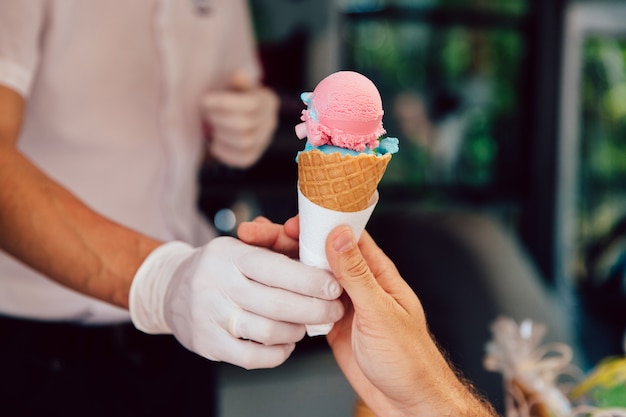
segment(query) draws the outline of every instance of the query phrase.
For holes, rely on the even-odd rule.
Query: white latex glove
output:
[[[205,94],[201,101],[201,109],[204,120],[208,128],[208,147],[211,154],[214,158],[226,165],[237,168],[248,168],[260,158],[272,141],[273,135],[278,123],[278,113],[279,101],[278,97],[271,89],[257,84],[245,72],[237,71],[231,77],[228,89],[220,91],[212,91]]]
[[[170,242],[159,247],[149,255],[136,273],[130,289],[129,307],[133,324],[141,331],[152,334],[173,334],[181,344],[190,350],[211,360],[228,362],[247,369],[275,367],[286,360],[305,333],[304,323],[325,323],[340,320],[344,308],[338,298],[342,290],[331,273],[304,265],[283,255],[259,247],[251,246],[231,237],[217,237],[204,247],[194,248],[182,242]]]

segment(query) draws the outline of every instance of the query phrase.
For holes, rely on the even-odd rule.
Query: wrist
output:
[[[178,240],[160,245],[148,255],[137,271],[132,281],[129,296],[129,309],[132,323],[137,329],[149,334],[168,334],[172,333],[165,319],[164,306],[165,296],[169,282],[179,266],[195,249],[191,246]]]
[[[396,416],[411,417],[426,415],[443,415],[471,417],[496,417],[497,415],[489,402],[482,397],[474,388],[471,383],[464,378],[444,356],[439,348],[431,337],[431,343],[425,343],[426,349],[419,355],[430,360],[421,362],[426,366],[414,374],[413,385],[416,389],[414,401],[404,401],[398,405]]]
[[[423,391],[426,395],[422,396],[423,400],[413,406],[403,410],[397,415],[407,417],[412,417],[426,415],[443,415],[471,417],[498,417],[491,404],[478,393],[477,393],[472,385],[457,375],[434,382],[430,388]]]

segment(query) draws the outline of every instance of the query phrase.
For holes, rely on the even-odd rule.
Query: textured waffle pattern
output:
[[[298,157],[298,164],[299,186],[302,193],[310,200],[320,206],[337,211],[350,212],[360,211],[366,208],[380,181],[391,158],[390,154],[382,156],[365,155],[351,156],[343,156],[339,153],[325,154],[317,149],[306,152],[301,152]]]

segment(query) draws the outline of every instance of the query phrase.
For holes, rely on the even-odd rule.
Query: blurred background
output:
[[[576,362],[585,369],[605,356],[623,353],[626,307],[626,2],[541,0],[250,0],[267,84],[278,92],[282,101],[279,129],[272,147],[258,164],[244,172],[210,164],[202,173],[203,191],[199,204],[223,234],[234,234],[238,223],[260,214],[280,223],[297,213],[295,155],[304,145],[293,133],[303,108],[299,93],[312,90],[324,76],[341,69],[357,70],[370,78],[380,89],[385,110],[384,125],[390,135],[400,138],[400,152],[394,156],[379,188],[381,199],[367,227],[423,301],[432,331],[453,362],[502,411],[501,378],[482,369],[483,346],[491,336],[489,325],[499,315],[533,319],[548,325],[548,338],[570,344],[576,353]],[[355,396],[333,363],[323,338],[306,339],[287,363],[276,370],[247,372],[223,366],[222,416],[348,416]]]

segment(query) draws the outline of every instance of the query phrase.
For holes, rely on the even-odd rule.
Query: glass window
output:
[[[400,138],[400,152],[393,157],[380,187],[401,187],[418,191],[422,200],[445,194],[449,197],[461,190],[478,193],[483,197],[496,199],[518,195],[526,164],[520,154],[523,137],[523,117],[520,84],[524,62],[524,35],[517,27],[477,26],[461,21],[451,24],[433,24],[430,18],[422,19],[422,14],[374,12],[370,13],[352,13],[346,16],[343,35],[345,43],[344,52],[347,67],[363,73],[373,80],[381,92],[385,109],[384,123],[389,135]],[[455,16],[443,15],[434,19],[447,22]],[[440,2],[451,6],[460,2]]]
[[[578,223],[579,249],[585,251],[589,250],[592,243],[599,242],[612,234],[614,229],[626,217],[626,132],[626,34],[621,36],[597,35],[587,37],[582,46],[582,78],[580,87],[581,107],[580,140],[577,203],[579,210]],[[598,270],[586,272],[596,275],[608,276],[612,267],[619,261],[618,257],[625,251],[623,238],[620,247],[606,251],[604,259],[597,259],[598,263],[593,262]],[[585,253],[577,257],[578,268],[585,268],[582,262],[585,258]]]
[[[626,257],[621,256],[626,250],[626,150],[626,23],[626,4],[620,2],[594,3],[574,3],[567,10],[564,43],[563,84],[561,88],[561,114],[559,140],[559,179],[555,252],[557,256],[555,275],[565,286],[577,282],[585,286],[589,285],[602,286],[613,278],[615,284],[621,280],[620,267],[626,277]],[[621,290],[613,290],[614,295]]]
[[[559,129],[558,176],[555,240],[555,275],[560,288],[573,296],[571,302],[579,324],[578,330],[582,351],[588,363],[594,364],[605,357],[623,352],[626,305],[626,186],[626,56],[626,4],[622,2],[574,2],[568,6],[565,17],[561,96],[561,113]]]
[[[436,8],[446,10],[473,11],[471,10],[505,13],[515,15],[524,15],[527,11],[528,5],[526,0],[342,0],[338,3],[346,10],[356,11],[373,10],[379,9],[385,7],[424,8]]]

